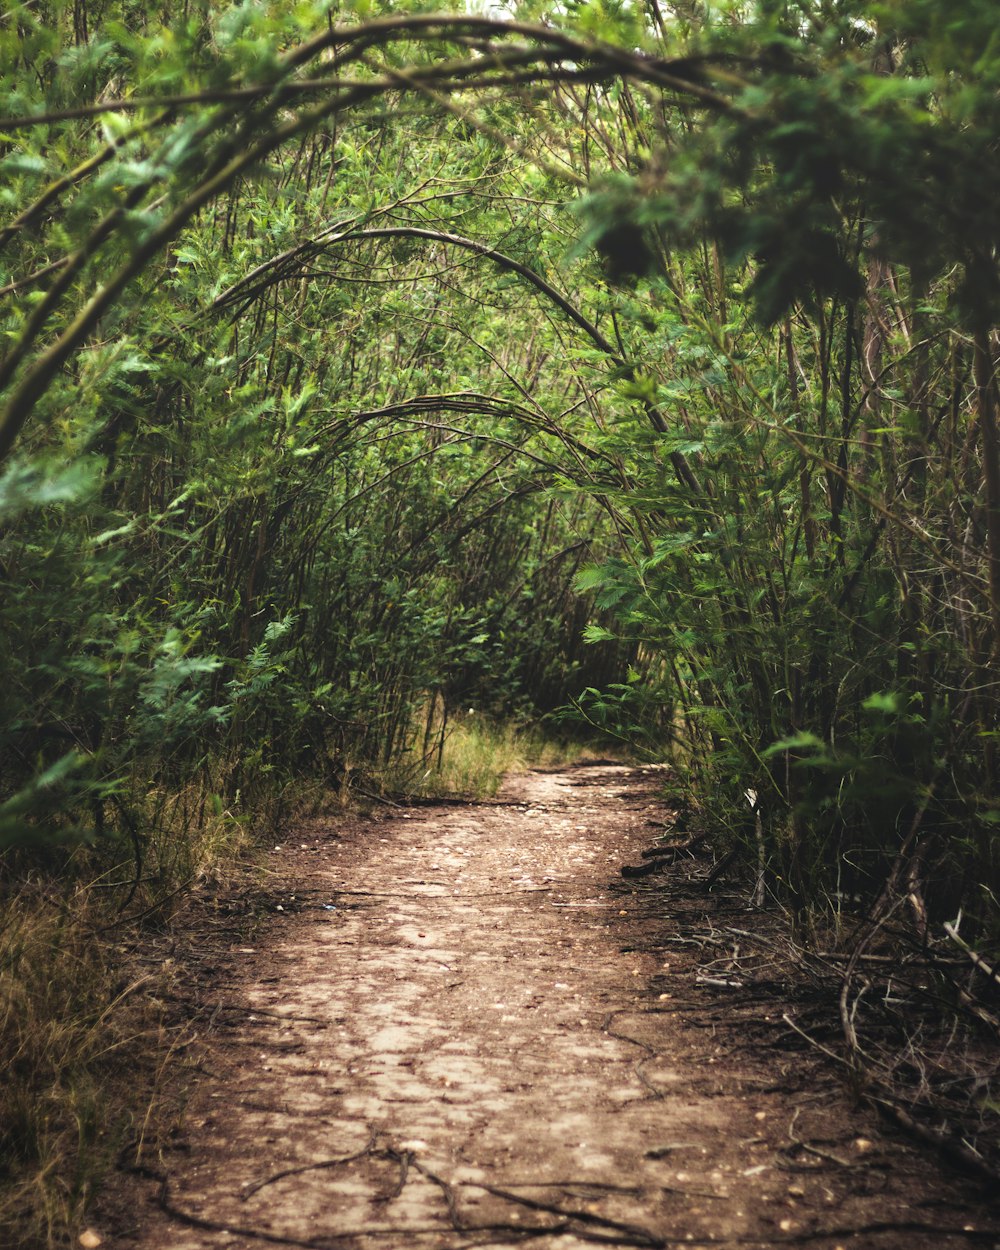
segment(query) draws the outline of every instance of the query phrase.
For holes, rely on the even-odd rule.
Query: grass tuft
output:
[[[578,744],[555,741],[535,726],[520,727],[508,722],[498,723],[478,713],[470,712],[450,718],[433,751],[422,753],[414,750],[376,779],[384,792],[417,797],[446,797],[487,798],[496,795],[506,774],[532,767],[556,766],[574,761],[583,750]]]

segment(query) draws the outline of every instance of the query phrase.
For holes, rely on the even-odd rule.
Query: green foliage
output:
[[[643,240],[655,228],[669,247],[691,247],[707,236],[717,241],[730,265],[750,263],[748,291],[764,324],[774,324],[792,307],[822,299],[857,299],[863,288],[852,217],[878,253],[908,269],[921,290],[957,266],[964,274],[954,293],[960,312],[971,323],[994,322],[997,314],[996,222],[988,207],[993,201],[997,122],[995,18],[988,5],[970,2],[949,6],[947,21],[938,5],[901,2],[882,6],[844,4],[806,36],[767,7],[741,24],[704,32],[703,54],[724,53],[756,67],[703,124],[672,131],[665,155],[639,175],[618,175],[587,199],[585,241],[600,248],[616,277],[653,273],[655,256]]]

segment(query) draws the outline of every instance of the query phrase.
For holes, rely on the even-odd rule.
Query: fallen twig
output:
[[[375,1148],[376,1134],[372,1132],[368,1142],[361,1150],[348,1154],[282,1170],[256,1183],[249,1183],[242,1186],[239,1196],[241,1201],[246,1201],[250,1196],[268,1186],[288,1177],[341,1166],[371,1154]]]
[[[963,952],[978,970],[982,972],[999,987],[1000,985],[1000,973],[962,939],[954,925],[946,922],[943,926],[944,931],[948,936]]]
[[[576,1221],[586,1225],[609,1229],[623,1235],[627,1240],[615,1236],[613,1243],[649,1247],[653,1250],[659,1250],[667,1244],[664,1240],[641,1227],[601,1216],[586,1210],[568,1209],[519,1195],[510,1190],[480,1182],[465,1182],[469,1186],[474,1187],[529,1209]]]
[[[863,1069],[856,1060],[852,1063],[811,1037],[785,1013],[781,1016],[784,1022],[811,1045],[833,1061],[850,1069],[858,1082],[858,1094],[871,1105],[888,1114],[903,1128],[983,1177],[1000,1185],[1000,1170],[996,1169],[981,1155],[945,1129],[936,1129],[922,1123],[898,1103],[889,1090],[877,1080],[869,1070]]]
[[[705,832],[693,835],[684,841],[647,847],[639,852],[643,859],[674,857],[681,853],[693,851],[706,841],[708,836]]]

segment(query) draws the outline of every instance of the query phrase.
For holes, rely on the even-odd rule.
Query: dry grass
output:
[[[0,1245],[23,1247],[62,1247],[78,1230],[88,1205],[136,1123],[147,1115],[155,1090],[165,1039],[162,1010],[155,993],[163,975],[137,974],[101,929],[109,921],[100,881],[68,888],[35,880],[10,888],[0,903],[0,1172]]]
[[[173,962],[156,956],[157,943],[176,905],[196,886],[213,891],[246,856],[252,842],[247,826],[210,796],[191,791],[169,794],[149,793],[138,816],[144,835],[141,864],[127,858],[98,874],[94,853],[80,851],[59,873],[0,867],[0,978],[0,1246],[29,1250],[49,1250],[75,1244],[92,1200],[126,1145],[134,1156],[169,1127],[174,1085],[171,1059],[184,1044],[184,1024],[169,1021],[166,1004],[172,997]]]

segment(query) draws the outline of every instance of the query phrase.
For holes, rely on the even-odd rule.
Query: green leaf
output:
[[[586,643],[595,643],[615,641],[618,636],[611,630],[595,624],[589,624],[585,626],[582,637]]]
[[[874,693],[863,701],[862,706],[866,711],[873,711],[888,715],[894,715],[902,711],[905,703],[898,694],[892,692]]]
[[[813,732],[807,731],[802,731],[777,741],[766,748],[762,754],[765,759],[791,751],[797,752],[802,751],[823,752],[827,751],[827,744]]]

